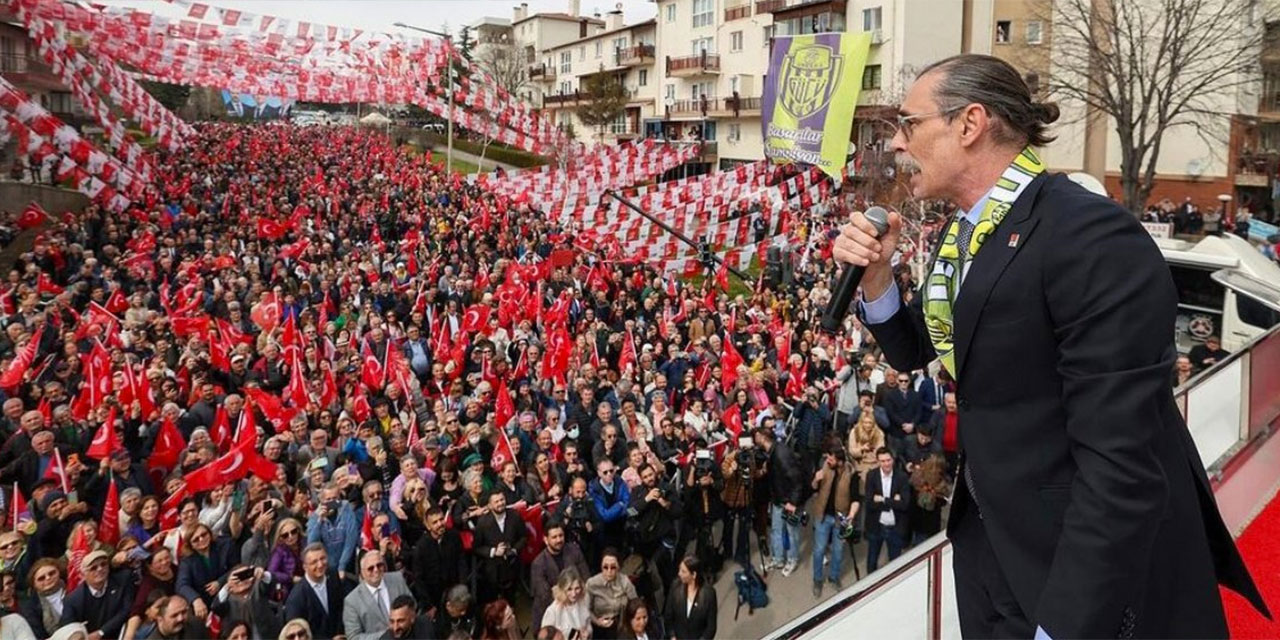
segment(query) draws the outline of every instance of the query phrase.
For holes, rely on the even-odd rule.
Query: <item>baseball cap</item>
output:
[[[80,566],[82,572],[87,572],[89,567],[97,560],[105,560],[109,558],[109,555],[105,552],[98,549],[87,554],[83,559]]]

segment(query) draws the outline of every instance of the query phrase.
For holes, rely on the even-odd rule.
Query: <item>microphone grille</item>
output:
[[[886,233],[889,229],[888,212],[885,208],[878,206],[871,206],[863,214],[866,219],[876,228],[878,236]]]

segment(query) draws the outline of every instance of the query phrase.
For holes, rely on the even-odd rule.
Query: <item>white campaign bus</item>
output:
[[[1234,235],[1206,236],[1195,243],[1166,237],[1155,237],[1173,276],[1179,295],[1176,335],[1178,350],[1184,353],[1210,335],[1220,335],[1224,350],[1235,351],[1280,322],[1280,266],[1263,255],[1248,242]]]

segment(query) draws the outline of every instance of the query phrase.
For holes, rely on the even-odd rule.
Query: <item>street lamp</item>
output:
[[[453,134],[453,117],[454,113],[453,96],[453,82],[452,61],[451,57],[446,60],[447,80],[447,98],[448,102],[447,125],[447,139],[446,172],[452,170]],[[451,35],[428,29],[410,25],[397,21],[393,26],[414,30],[446,39],[450,45],[450,51],[452,51],[453,40]]]

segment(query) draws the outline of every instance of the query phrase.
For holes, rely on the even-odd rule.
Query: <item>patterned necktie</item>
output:
[[[970,254],[969,250],[974,228],[974,224],[969,221],[967,217],[961,217],[958,224],[957,243],[957,247],[959,255],[960,272],[958,276],[957,282],[962,284],[966,269]],[[956,293],[958,298],[958,286]]]

